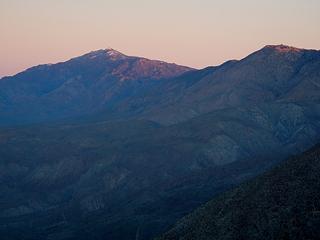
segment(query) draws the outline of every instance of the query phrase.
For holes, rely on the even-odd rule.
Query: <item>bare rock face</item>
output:
[[[240,151],[241,151],[240,147],[234,140],[229,137],[225,135],[216,135],[218,136],[214,136],[214,138],[210,139],[210,141],[208,145],[206,145],[204,150],[209,159],[212,159],[215,165],[222,165],[231,163],[236,161],[239,159]]]

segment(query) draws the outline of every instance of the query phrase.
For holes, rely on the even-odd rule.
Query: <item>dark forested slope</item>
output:
[[[174,228],[158,239],[171,240],[177,239],[184,240],[226,240],[245,239],[249,240],[254,239],[277,239],[282,240],[319,239],[320,231],[320,144],[310,150],[298,156],[291,158],[263,175],[217,197],[178,222]]]

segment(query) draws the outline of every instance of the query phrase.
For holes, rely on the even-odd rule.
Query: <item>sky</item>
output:
[[[314,0],[0,0],[0,77],[15,74],[32,66],[47,63],[54,63],[67,60],[73,57],[98,49],[112,48],[129,55],[139,56],[166,61],[198,68],[202,68],[211,65],[218,65],[229,59],[240,59],[252,52],[270,44],[284,44],[304,48],[320,49],[320,0]]]

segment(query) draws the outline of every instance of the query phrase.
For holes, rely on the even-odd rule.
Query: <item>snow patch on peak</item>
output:
[[[126,58],[127,56],[111,48],[106,48],[108,49],[102,49],[94,51],[91,52],[85,55],[84,56],[90,59],[94,59],[98,57],[101,58],[106,58],[112,60],[118,60]]]
[[[105,50],[108,55],[111,56],[120,55],[124,55],[119,52],[111,48],[109,48]]]
[[[104,50],[105,54],[112,60],[118,60],[127,58],[127,56],[116,50],[111,48],[108,48]]]

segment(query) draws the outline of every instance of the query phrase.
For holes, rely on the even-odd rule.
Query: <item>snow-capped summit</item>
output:
[[[111,48],[108,48],[104,50],[106,54],[110,57],[114,59],[120,59],[118,58],[123,59],[129,57],[116,50]]]
[[[119,60],[128,58],[129,57],[116,50],[111,48],[105,48],[107,49],[102,49],[90,52],[82,56],[91,59],[102,58],[106,58],[110,60]]]

